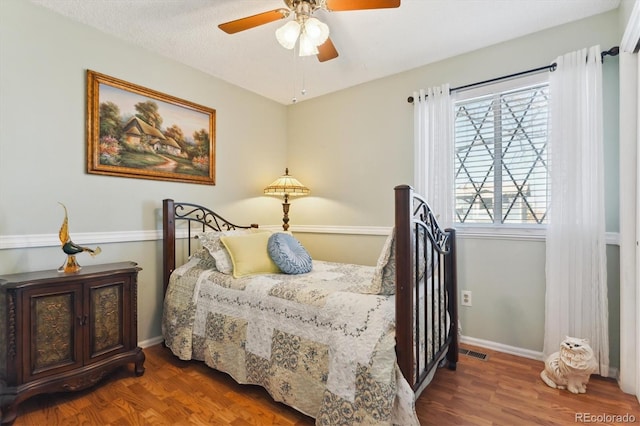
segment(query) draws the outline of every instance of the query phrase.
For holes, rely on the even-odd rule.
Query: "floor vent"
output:
[[[471,350],[464,349],[460,348],[458,353],[486,361],[488,358],[488,354]]]

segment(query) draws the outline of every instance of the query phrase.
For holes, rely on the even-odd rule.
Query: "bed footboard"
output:
[[[399,366],[406,379],[418,395],[445,354],[449,369],[455,369],[458,359],[458,335],[456,241],[455,229],[442,229],[438,224],[436,218],[424,199],[415,193],[409,185],[400,185],[395,188],[396,276],[396,348]]]

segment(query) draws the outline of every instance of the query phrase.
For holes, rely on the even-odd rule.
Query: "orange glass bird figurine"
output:
[[[81,267],[76,260],[76,254],[83,252],[88,252],[92,256],[98,255],[101,251],[100,247],[96,247],[96,249],[91,249],[87,247],[83,247],[76,244],[71,241],[68,229],[68,217],[66,205],[59,203],[64,208],[65,216],[59,232],[59,236],[62,246],[63,252],[67,254],[67,260],[58,270],[59,272],[70,273],[74,273],[79,271]]]

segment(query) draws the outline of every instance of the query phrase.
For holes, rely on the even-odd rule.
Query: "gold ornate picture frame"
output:
[[[216,110],[98,73],[87,69],[87,173],[94,174],[215,185],[215,136]]]

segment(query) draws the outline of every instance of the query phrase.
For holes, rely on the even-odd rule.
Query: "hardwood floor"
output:
[[[212,370],[198,362],[183,362],[174,357],[169,350],[159,345],[146,349],[145,375],[135,378],[130,367],[117,371],[96,387],[80,392],[36,396],[20,404],[15,426],[86,425],[314,425],[314,420],[288,407],[273,401],[263,389],[255,386],[238,385],[228,375]],[[418,399],[416,406],[421,425],[565,425],[586,422],[601,424],[622,424],[612,416],[634,416],[636,423],[640,424],[640,405],[635,397],[621,392],[615,381],[592,376],[586,394],[576,395],[547,387],[538,376],[543,366],[541,362],[483,349],[464,346],[490,355],[486,361],[462,355],[456,372],[442,369],[436,373],[433,381]]]
[[[417,411],[421,425],[568,425],[584,423],[593,423],[601,425],[625,424],[609,417],[616,415],[634,416],[636,424],[640,424],[640,405],[636,397],[622,392],[614,380],[592,375],[585,394],[575,395],[565,390],[552,389],[541,381],[539,374],[544,367],[542,362],[475,347],[463,346],[489,355],[486,361],[461,355],[456,372],[441,368],[416,403]]]

